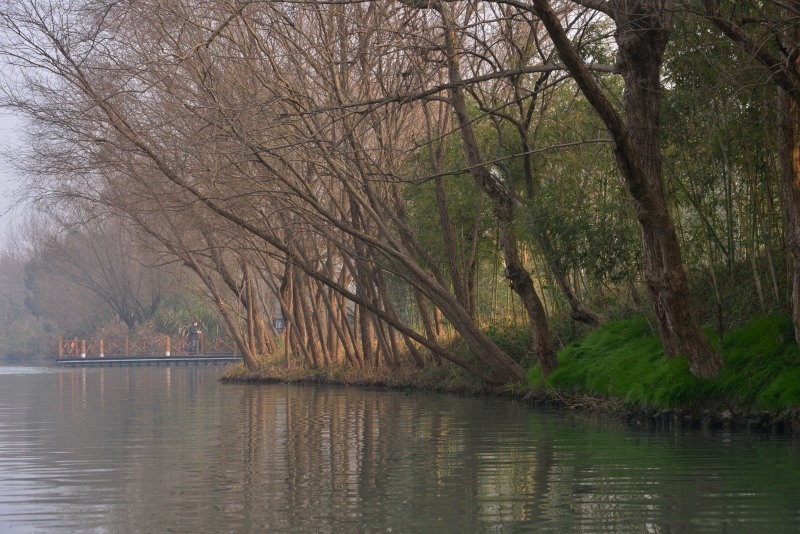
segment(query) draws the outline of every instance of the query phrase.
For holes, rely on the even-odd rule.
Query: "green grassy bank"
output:
[[[722,341],[709,334],[716,348],[721,351],[725,367],[718,379],[700,380],[690,375],[686,358],[667,359],[659,342],[645,318],[641,317],[611,323],[563,349],[559,354],[559,368],[545,380],[536,368],[530,369],[529,380],[535,391],[558,395],[582,395],[617,402],[631,411],[670,411],[698,418],[704,413],[724,414],[728,418],[765,413],[770,421],[795,419],[800,407],[800,350],[794,340],[792,325],[788,317],[774,316],[753,319],[742,328],[728,333]]]

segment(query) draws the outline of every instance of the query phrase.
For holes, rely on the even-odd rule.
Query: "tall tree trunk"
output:
[[[452,5],[437,4],[437,9],[440,14],[445,27],[445,49],[447,56],[448,74],[451,84],[450,99],[459,127],[466,161],[472,175],[478,185],[494,202],[494,211],[499,227],[501,246],[506,266],[504,275],[509,281],[511,289],[519,295],[529,319],[534,339],[534,348],[543,376],[548,376],[558,365],[550,334],[548,319],[529,273],[525,268],[520,258],[515,229],[515,208],[516,200],[514,190],[492,174],[481,156],[468,111],[461,76],[456,30]]]
[[[292,331],[294,327],[293,322],[294,322],[291,297],[293,282],[293,267],[288,257],[284,264],[284,272],[278,292],[278,296],[282,315],[284,318],[283,346],[284,352],[284,362],[286,367],[290,368],[291,342]]]
[[[301,300],[304,286],[301,282],[302,276],[299,269],[295,266],[291,265],[288,270],[289,274],[289,282],[286,287],[286,299],[290,306],[290,319],[286,324],[286,342],[288,346],[286,357],[288,366],[290,353],[296,356],[301,356],[306,364],[311,367],[315,367],[319,364],[314,360],[313,356],[308,349],[305,318]]]
[[[666,354],[670,357],[687,356],[692,374],[701,378],[716,377],[722,369],[722,361],[701,330],[692,307],[676,232],[667,208],[662,181],[660,145],[660,71],[663,53],[670,36],[672,10],[661,0],[616,0],[602,4],[618,25],[615,35],[619,49],[620,66],[625,82],[624,101],[625,121],[620,115],[575,50],[547,0],[533,0],[534,5],[562,59],[584,94],[603,120],[614,141],[614,153],[617,164],[634,201],[640,226],[646,281],[657,318],[659,330]]]
[[[444,178],[442,174],[445,143],[443,131],[451,127],[451,108],[442,102],[430,103],[442,107],[439,114],[432,113],[427,105],[423,106],[424,116],[427,124],[429,151],[429,161],[435,177],[434,182],[438,210],[439,224],[454,296],[470,313],[474,318],[475,310],[475,303],[470,289],[471,271],[474,267],[473,255],[465,249],[459,253],[454,229],[451,221],[446,192]],[[467,262],[460,262],[459,258],[467,258]],[[478,211],[476,211],[475,220],[477,225]]]
[[[350,339],[351,335],[347,329],[348,323],[346,309],[346,301],[340,296],[333,293],[327,288],[321,288],[320,291],[321,298],[330,321],[330,329],[331,335],[336,337],[330,341],[328,350],[332,350],[336,346],[336,354],[343,353],[344,358],[347,363],[355,367],[359,367],[361,363],[354,355],[351,349]],[[337,358],[341,361],[341,356]]]
[[[660,71],[663,53],[670,36],[669,23],[652,11],[646,2],[614,2],[615,18],[617,22],[616,40],[619,47],[620,66],[625,80],[624,105],[627,128],[638,157],[642,193],[636,204],[644,252],[646,282],[652,296],[662,335],[668,353],[675,354],[679,352],[669,319],[675,302],[683,296],[685,282],[677,242],[677,236],[667,209],[661,173],[660,132]],[[678,272],[671,276],[670,267],[678,268]]]
[[[690,298],[677,235],[669,213],[663,187],[660,126],[661,68],[664,51],[671,34],[672,14],[657,0],[643,0],[635,3],[617,0],[613,5],[617,27],[616,38],[619,48],[620,65],[625,82],[624,103],[627,128],[638,157],[638,167],[641,173],[642,193],[636,199],[637,214],[640,222],[646,281],[652,299],[665,352],[670,356],[685,355],[689,360],[693,374],[700,377],[715,377],[722,368],[721,358],[713,351],[696,318]]]
[[[351,302],[347,300],[344,296],[336,294],[337,301],[339,302],[339,308],[341,316],[340,323],[346,334],[343,338],[343,342],[348,346],[353,358],[357,362],[357,366],[363,366],[364,362],[363,355],[358,352],[358,344],[356,338],[355,325],[350,320],[350,310]],[[337,282],[343,287],[348,287],[351,279],[348,268],[342,268]]]

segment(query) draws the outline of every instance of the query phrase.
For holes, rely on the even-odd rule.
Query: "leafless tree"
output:
[[[27,69],[30,96],[20,95],[15,104],[69,135],[66,144],[92,163],[113,168],[121,180],[95,185],[101,197],[114,188],[116,200],[138,208],[139,222],[148,220],[147,191],[183,204],[158,209],[165,219],[158,233],[170,244],[167,221],[175,221],[174,236],[192,237],[186,225],[187,210],[212,214],[258,238],[291,266],[292,284],[304,284],[290,296],[293,313],[304,311],[293,327],[302,330],[302,340],[325,335],[310,319],[309,303],[316,297],[308,281],[322,284],[356,305],[361,353],[375,362],[392,360],[395,332],[494,383],[523,381],[525,371],[487,339],[432,266],[418,260],[415,241],[397,211],[398,168],[413,143],[415,105],[391,104],[403,79],[396,67],[406,54],[389,46],[398,33],[381,25],[386,21],[403,22],[391,3],[322,6],[317,4],[150,4],[137,3],[49,5],[18,3],[2,14],[11,57]],[[400,321],[382,287],[381,272],[388,271],[423,292],[462,334],[480,363],[462,359]],[[195,236],[179,251],[201,277],[206,246]],[[223,311],[225,298],[214,296]],[[208,276],[206,286],[218,287]],[[336,255],[316,253],[335,249]]]
[[[177,277],[168,268],[156,266],[156,258],[150,257],[152,263],[148,263],[148,253],[136,244],[117,221],[94,221],[91,226],[81,226],[74,231],[52,240],[46,249],[39,250],[39,273],[50,273],[51,283],[59,285],[68,284],[80,286],[94,295],[132,331],[152,319],[164,299],[170,295],[171,288],[176,287]],[[60,307],[69,313],[73,302],[63,302]]]

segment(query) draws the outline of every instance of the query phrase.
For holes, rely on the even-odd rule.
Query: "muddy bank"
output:
[[[631,411],[623,416],[624,420],[629,424],[648,428],[676,430],[711,430],[745,432],[762,432],[780,434],[800,435],[800,416],[796,413],[775,414],[766,412],[758,413],[735,413],[729,410],[718,411],[704,410],[699,414],[686,410],[653,411],[641,409]]]
[[[656,430],[683,431],[715,431],[748,432],[800,435],[800,409],[787,411],[782,413],[758,412],[729,408],[726,402],[699,402],[692,406],[663,410],[631,405],[619,399],[598,397],[577,393],[566,393],[555,390],[541,392],[530,392],[524,396],[525,400],[535,406],[539,406],[560,409],[572,412],[592,413],[618,419],[633,427]]]

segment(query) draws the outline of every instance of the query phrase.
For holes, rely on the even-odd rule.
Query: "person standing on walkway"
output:
[[[195,320],[190,326],[188,331],[189,349],[190,352],[195,354],[199,353],[199,335],[202,333],[199,327],[198,323],[199,322]]]

